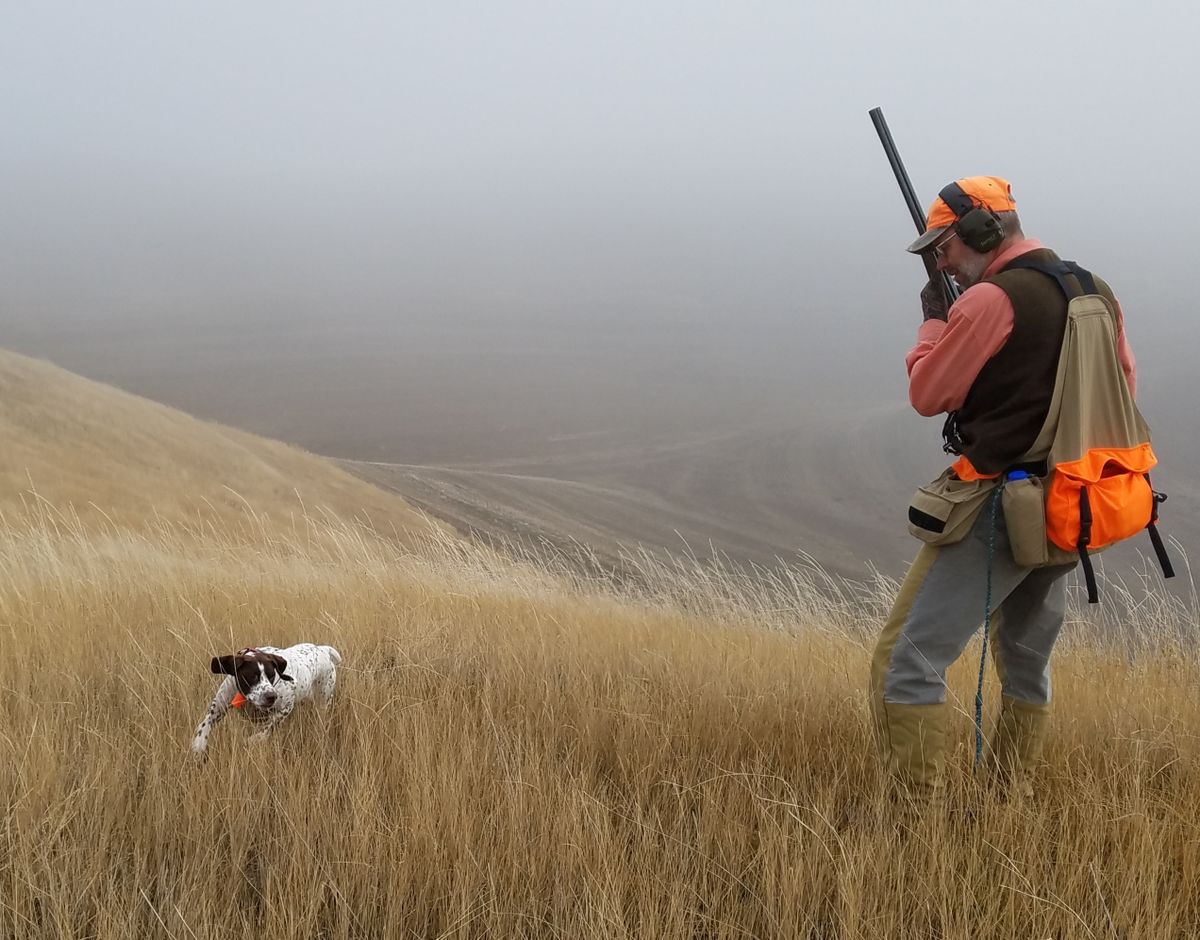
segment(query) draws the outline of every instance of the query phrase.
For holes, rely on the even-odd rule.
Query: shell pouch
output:
[[[962,481],[951,469],[947,469],[935,480],[919,488],[912,498],[908,512],[909,530],[915,537],[931,545],[947,545],[956,543],[965,537],[999,481],[995,478]]]

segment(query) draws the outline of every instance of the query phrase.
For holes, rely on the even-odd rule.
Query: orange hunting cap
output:
[[[973,206],[982,206],[996,212],[1014,211],[1017,207],[1011,193],[1011,184],[1002,178],[990,176],[975,176],[956,180],[942,191],[932,204],[927,215],[926,232],[908,246],[907,251],[914,253],[921,253],[927,250],[960,218],[942,196],[947,190],[956,184]]]

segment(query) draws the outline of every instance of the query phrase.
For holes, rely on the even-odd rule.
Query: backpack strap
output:
[[[1146,527],[1165,579],[1174,577],[1175,573],[1157,526],[1158,520],[1158,507],[1160,503],[1165,502],[1167,498],[1167,494],[1156,492],[1151,484],[1152,501],[1152,512],[1150,520]],[[1149,485],[1150,477],[1148,473],[1144,476]]]
[[[1053,278],[1068,299],[1072,299],[1083,294],[1096,294],[1097,290],[1094,276],[1073,261],[1040,262],[1024,256],[1020,256],[1005,266],[1004,270],[1020,269],[1033,270]],[[1065,279],[1072,275],[1076,278],[1083,291],[1077,290]]]
[[[1094,570],[1087,550],[1090,540],[1092,521],[1092,516],[1087,486],[1081,484],[1079,493],[1080,533],[1076,545],[1084,575],[1089,603],[1098,603],[1098,589]]]

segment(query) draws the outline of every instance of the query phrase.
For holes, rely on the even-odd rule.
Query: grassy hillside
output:
[[[24,505],[42,504],[89,524],[103,522],[137,530],[156,523],[245,521],[248,516],[285,523],[295,514],[328,510],[340,518],[369,520],[376,529],[405,539],[430,531],[430,522],[399,499],[342,471],[329,462],[289,446],[209,422],[73,374],[48,363],[0,350],[0,513],[9,514]]]
[[[556,558],[509,561],[433,531],[406,544],[325,512],[261,521],[292,509],[284,486],[299,477],[357,513],[356,489],[324,489],[312,458],[113,393],[111,415],[88,397],[98,392],[38,363],[4,360],[8,385],[44,381],[43,391],[4,402],[5,430],[21,429],[30,474],[81,506],[95,477],[119,521],[8,499],[0,540],[0,938],[369,938],[392,937],[833,938],[1192,937],[1200,933],[1200,671],[1193,639],[1196,609],[1152,594],[1125,623],[1092,624],[1073,611],[1056,665],[1053,740],[1034,800],[1009,802],[970,773],[976,647],[953,673],[949,806],[924,818],[897,820],[884,796],[869,740],[865,696],[868,649],[896,585],[823,581],[814,569],[759,576],[635,557],[640,576],[620,586],[574,575]],[[243,646],[330,642],[345,656],[332,710],[301,709],[268,742],[252,746],[240,715],[217,727],[206,764],[192,761],[188,744],[216,684],[208,658]],[[265,504],[250,515],[240,501],[194,525],[194,493],[219,493],[224,483],[250,488]],[[27,418],[50,400],[74,406],[39,426]],[[237,453],[240,467],[273,469],[249,485],[227,468]],[[989,678],[986,716],[995,719],[999,692]],[[160,514],[139,525],[138,506]]]

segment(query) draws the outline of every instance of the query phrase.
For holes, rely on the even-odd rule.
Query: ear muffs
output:
[[[939,192],[939,196],[956,216],[955,230],[963,243],[977,252],[985,253],[999,246],[1004,238],[1003,225],[998,215],[988,207],[975,204],[957,183],[950,183]]]

